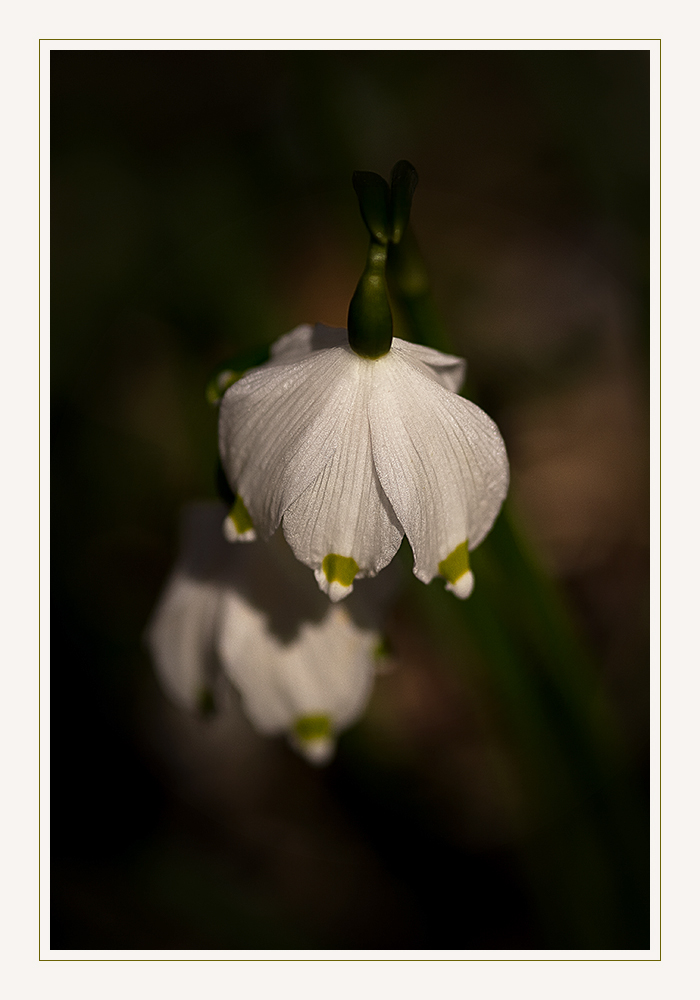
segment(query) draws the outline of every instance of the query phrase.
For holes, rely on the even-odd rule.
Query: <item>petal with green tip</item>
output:
[[[422,369],[406,351],[393,351],[382,368],[381,386],[372,394],[369,405],[373,457],[379,480],[412,546],[415,560],[414,573],[425,584],[440,572],[439,566],[468,537],[472,548],[477,546],[491,528],[507,492],[509,471],[505,447],[497,427],[489,417],[473,403],[451,392]]]
[[[241,692],[244,709],[256,728],[265,735],[286,732],[299,752],[325,740],[332,750],[333,736],[359,717],[369,697],[374,679],[373,651],[379,633],[358,627],[343,608],[331,606],[321,621],[303,621],[292,642],[282,642],[269,627],[265,616],[234,591],[223,597],[218,644],[218,651],[226,673]]]
[[[235,500],[224,522],[223,528],[225,537],[231,542],[238,541],[254,541],[257,537],[251,517],[240,495],[237,495]]]
[[[438,564],[438,573],[447,580],[446,589],[452,591],[457,596],[463,599],[469,596],[473,590],[474,582],[473,574],[470,569],[468,543],[467,539],[459,545],[443,560]]]
[[[351,592],[354,578],[374,576],[390,562],[399,547],[403,532],[378,480],[374,466],[369,421],[367,413],[369,400],[381,363],[353,357],[359,387],[353,411],[340,437],[335,453],[317,478],[286,511],[283,518],[284,533],[297,558],[313,569],[320,587],[336,602]]]

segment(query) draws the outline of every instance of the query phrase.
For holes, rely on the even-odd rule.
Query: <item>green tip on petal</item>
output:
[[[447,580],[446,588],[463,599],[469,596],[472,591],[474,583],[474,578],[470,568],[468,546],[468,539],[459,545],[443,560],[438,564],[438,573]]]
[[[240,495],[236,495],[233,505],[224,523],[224,533],[229,541],[255,541],[256,535],[252,519]]]
[[[327,765],[334,755],[335,745],[330,718],[323,714],[305,716],[296,720],[290,734],[290,741],[293,747],[304,756],[308,763],[317,766]]]
[[[359,570],[359,566],[353,558],[331,553],[324,558],[321,569],[315,571],[316,579],[321,589],[330,597],[331,601],[336,602],[348,595],[353,590],[353,581]]]
[[[304,741],[323,739],[332,736],[332,730],[331,721],[328,715],[322,714],[314,714],[301,717],[296,720],[293,728],[294,734],[299,740]]]
[[[459,578],[470,569],[468,546],[468,540],[460,544],[443,560],[438,564],[438,572],[451,583],[456,583]]]
[[[322,566],[325,577],[329,583],[337,582],[344,586],[348,587],[352,585],[354,578],[359,571],[359,567],[356,561],[351,557],[347,557],[331,553],[324,558]]]

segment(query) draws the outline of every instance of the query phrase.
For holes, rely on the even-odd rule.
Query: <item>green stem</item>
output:
[[[387,354],[391,347],[393,332],[393,323],[386,282],[387,245],[371,239],[366,264],[349,307],[348,316],[348,333],[349,343],[354,352],[365,358],[376,359]]]

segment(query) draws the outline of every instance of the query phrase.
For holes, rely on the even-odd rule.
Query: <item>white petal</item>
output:
[[[275,363],[286,363],[302,359],[314,351],[334,347],[345,347],[348,343],[347,330],[328,327],[322,324],[302,324],[289,333],[279,338],[271,347],[271,360]]]
[[[254,529],[248,529],[240,533],[229,515],[223,522],[223,536],[230,542],[251,542],[256,540],[257,536]]]
[[[221,402],[219,424],[219,445],[222,462],[231,487],[239,493],[260,536],[267,537],[276,529],[283,513],[318,476],[334,454],[352,409],[358,386],[356,358],[348,347],[337,347],[315,352],[301,360],[285,364],[268,364],[251,372],[228,390]]]
[[[462,387],[466,373],[466,361],[462,358],[446,354],[425,346],[394,338],[392,345],[392,353],[401,357],[413,366],[452,392],[458,393]]]
[[[270,351],[271,358],[275,361],[286,362],[299,359],[311,353],[311,340],[313,332],[313,324],[301,324],[293,330],[277,339],[272,345]]]
[[[498,429],[491,419],[474,404],[450,392],[408,363],[399,353],[391,352],[382,360],[381,377],[370,399],[370,419],[373,455],[379,479],[412,545],[415,559],[414,572],[426,584],[438,573],[438,564],[467,539],[470,550],[475,548],[491,528],[507,492],[509,473],[505,448]]]
[[[320,737],[303,740],[292,734],[290,737],[290,742],[293,748],[305,757],[308,762],[316,766],[323,766],[330,762],[334,755],[335,751],[335,741],[328,737]]]
[[[445,589],[449,590],[461,599],[466,599],[472,593],[474,586],[474,574],[469,570],[461,575],[454,583],[448,581],[445,585]]]
[[[146,632],[146,641],[151,653],[159,680],[171,698],[189,708],[195,708],[210,681],[215,642],[215,632],[222,590],[214,584],[191,578],[181,571],[175,571],[166,586]]]
[[[319,587],[323,593],[327,594],[332,603],[336,603],[348,596],[354,589],[354,582],[344,583],[337,579],[329,578],[324,568],[314,569],[314,575]],[[357,573],[356,569],[352,578],[354,579]]]
[[[352,576],[340,581],[326,578],[324,559],[332,554],[356,561],[358,577],[373,576],[391,561],[400,544],[403,533],[376,475],[372,453],[368,408],[378,362],[357,358],[355,364],[358,372],[359,386],[352,413],[344,428],[334,455],[316,479],[283,514],[283,531],[296,557],[313,569],[320,586],[334,602],[344,597],[352,591]]]
[[[251,542],[256,540],[257,535],[251,522],[249,514],[242,502],[241,496],[237,496],[233,505],[223,522],[222,527],[224,537],[230,542]]]

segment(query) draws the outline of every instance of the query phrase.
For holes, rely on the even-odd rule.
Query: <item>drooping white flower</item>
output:
[[[313,763],[325,763],[333,754],[336,735],[361,716],[372,690],[381,639],[379,627],[393,583],[369,582],[342,608],[330,606],[279,534],[267,545],[260,542],[233,548],[223,538],[220,525],[227,509],[221,504],[196,504],[185,510],[181,553],[147,629],[146,637],[161,684],[172,699],[187,708],[196,708],[220,671],[240,692],[243,709],[258,732],[267,735],[286,733],[293,746]]]
[[[467,597],[474,586],[468,555],[487,535],[507,494],[509,471],[504,443],[494,422],[473,403],[457,395],[465,374],[465,361],[394,337],[389,352],[375,360],[361,357],[350,348],[345,329],[303,325],[275,342],[270,361],[249,373],[225,392],[220,409],[219,442],[222,463],[237,498],[225,528],[229,540],[271,536],[281,522],[286,539],[299,560],[313,569],[319,585],[335,602],[350,593],[355,577],[374,576],[392,560],[405,532],[414,552],[414,573],[424,584],[440,574],[457,597]]]

